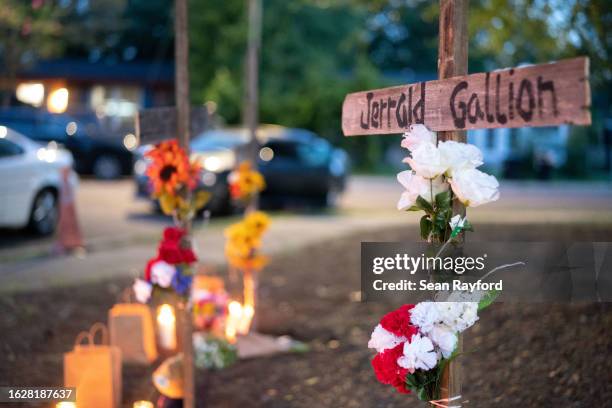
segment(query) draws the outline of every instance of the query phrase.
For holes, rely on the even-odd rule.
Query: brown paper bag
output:
[[[119,348],[122,353],[122,358],[124,363],[142,364],[147,365],[157,359],[157,351],[153,318],[150,308],[146,305],[138,303],[117,303],[109,310],[109,318],[110,344]]]
[[[107,408],[119,408],[121,404],[122,382],[121,352],[118,347],[108,346],[108,331],[102,323],[95,323],[88,332],[82,332],[77,336],[73,350],[64,354],[64,386],[69,387],[76,387],[76,407]],[[99,331],[102,338],[99,344],[95,344],[95,336]]]

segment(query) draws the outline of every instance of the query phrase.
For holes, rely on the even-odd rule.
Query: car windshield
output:
[[[247,142],[248,137],[246,133],[238,131],[234,132],[226,131],[208,131],[191,141],[190,146],[193,151],[200,152],[216,150],[232,149]]]

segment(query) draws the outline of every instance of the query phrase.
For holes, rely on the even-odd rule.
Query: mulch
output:
[[[259,332],[280,335],[287,334],[307,343],[311,350],[307,353],[282,355],[242,361],[222,371],[198,373],[198,385],[206,407],[394,407],[425,406],[413,397],[397,394],[392,388],[378,383],[370,366],[373,353],[366,346],[370,333],[380,317],[394,306],[378,303],[360,303],[357,296],[360,287],[359,262],[360,241],[383,241],[414,240],[418,231],[408,227],[381,231],[367,232],[325,242],[275,257],[261,276],[257,315]],[[483,312],[479,321],[464,337],[464,350],[470,352],[461,357],[463,369],[463,398],[465,407],[529,407],[552,406],[567,407],[608,406],[612,398],[612,305],[606,303],[562,304],[522,304],[498,303]],[[106,321],[107,312],[129,281],[117,280],[94,285],[5,296],[0,301],[0,385],[59,386],[62,382],[62,354],[70,349],[77,333],[97,321]],[[513,226],[481,225],[468,239],[532,240],[611,241],[612,228],[604,225],[570,226],[553,225]],[[124,406],[129,408],[135,399],[152,398],[151,368],[124,367]]]

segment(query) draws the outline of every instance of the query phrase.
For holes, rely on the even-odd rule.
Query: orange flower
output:
[[[238,200],[248,200],[255,194],[260,193],[265,187],[265,181],[261,173],[253,169],[250,161],[245,161],[239,164],[238,168],[231,172],[228,177],[230,194],[233,199]]]
[[[190,163],[184,149],[180,147],[175,139],[161,142],[155,147],[144,155],[153,161],[148,167],[146,173],[153,185],[154,192],[153,193],[155,197],[165,194],[173,196],[177,194],[180,188],[185,187],[192,191],[196,187],[198,178],[200,171],[200,166],[196,163]]]

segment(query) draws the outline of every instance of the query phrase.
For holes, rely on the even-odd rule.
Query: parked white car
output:
[[[74,190],[78,180],[76,175],[72,169],[73,161],[72,155],[66,150],[58,148],[55,144],[44,146],[35,142],[7,127],[0,125],[0,227],[17,228],[29,227],[35,232],[42,235],[47,235],[54,232],[59,216],[59,198],[62,181],[62,173],[65,169],[69,173],[68,179]]]

